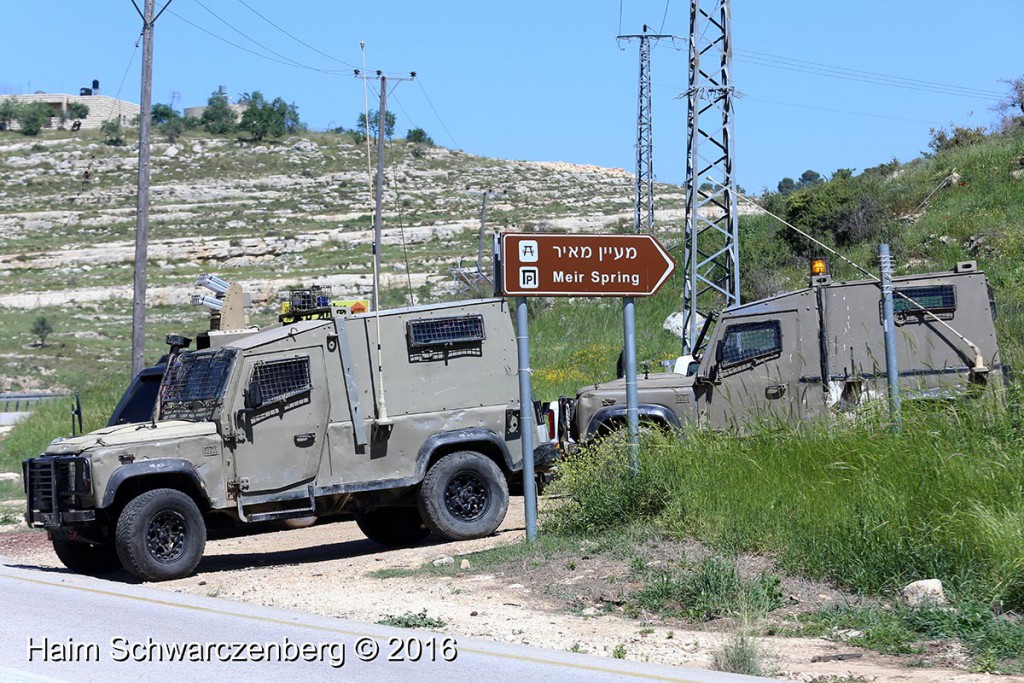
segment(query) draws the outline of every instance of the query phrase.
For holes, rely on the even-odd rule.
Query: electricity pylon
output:
[[[715,0],[711,12],[701,8],[701,0],[691,0],[689,56],[689,72],[687,132],[688,152],[686,170],[686,219],[684,285],[682,307],[686,314],[683,353],[691,353],[700,329],[699,317],[705,317],[713,310],[740,304],[739,255],[736,181],[734,173],[734,137],[731,26],[730,0]]]

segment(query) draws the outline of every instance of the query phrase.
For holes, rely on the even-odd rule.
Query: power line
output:
[[[422,78],[417,78],[416,80],[428,103],[442,127],[452,141],[456,149],[459,150],[463,149],[459,145],[434,106],[422,83]]]
[[[358,68],[357,66],[344,61],[322,51],[299,38],[282,28],[252,7],[243,0],[237,0],[244,6],[273,27],[304,46],[325,57],[348,67],[353,68]]]
[[[786,63],[790,63],[855,74],[870,76],[903,83],[910,83],[957,90],[982,95],[1001,97],[1003,93],[989,90],[974,88],[918,79],[908,78],[870,71],[854,69],[806,60],[741,49],[736,49],[735,52],[748,54],[758,58],[765,58]]]
[[[747,96],[744,100],[784,106],[839,113],[851,115],[900,121],[918,123],[922,123],[932,125],[944,125],[939,122],[917,119],[891,116],[882,114],[844,110],[817,106],[794,103],[771,100]]]
[[[222,23],[252,43],[266,51],[288,62],[297,67],[322,72],[328,72],[328,70],[321,69],[307,65],[292,59],[266,46],[248,35],[214,12],[200,0],[194,0],[194,2]]]
[[[759,57],[743,57],[735,56],[735,60],[750,64],[790,71],[828,77],[841,80],[866,83],[935,94],[947,95],[996,101],[1002,97],[994,93],[969,92],[956,86],[944,87],[931,86],[915,83],[909,80],[899,80],[895,78],[881,78],[808,66],[795,65]]]
[[[670,3],[670,0],[666,0],[665,6],[661,23],[659,28],[658,33],[663,33],[664,26],[666,21]]]
[[[321,69],[304,65],[293,60],[286,61],[255,51],[221,36],[201,26],[170,9],[169,13],[182,21],[214,38],[230,45],[238,49],[250,54],[272,62],[295,68],[300,68],[330,75],[339,75],[346,72],[338,70],[329,70]]]

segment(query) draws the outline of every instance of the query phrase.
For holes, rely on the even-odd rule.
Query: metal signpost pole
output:
[[[626,412],[627,420],[629,465],[632,472],[637,473],[639,469],[639,441],[636,351],[635,322],[635,307],[633,297],[623,298],[624,345],[623,350],[626,387],[627,408]]]
[[[527,300],[525,296],[516,299],[516,325],[520,398],[520,428],[523,463],[523,479],[527,541],[535,541],[537,532],[536,525],[537,509],[534,455],[534,415],[529,362],[529,338]]]
[[[891,261],[888,244],[881,244],[879,252],[882,289],[883,319],[883,326],[889,398],[891,418],[895,429],[899,429],[901,421],[899,374],[897,358]]]

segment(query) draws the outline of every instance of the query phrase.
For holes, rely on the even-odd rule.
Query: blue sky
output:
[[[399,134],[422,126],[438,143],[482,155],[513,159],[565,161],[633,169],[638,61],[636,44],[617,45],[616,33],[638,33],[644,23],[661,32],[686,36],[690,3],[679,0],[521,0],[510,3],[390,1],[372,3],[252,0],[174,0],[155,28],[154,102],[168,102],[178,92],[177,107],[201,105],[218,85],[225,84],[231,97],[253,89],[297,104],[302,118],[315,130],[340,125],[352,128],[363,106],[362,84],[350,72],[361,63],[359,41],[366,41],[367,67],[400,76],[416,70],[420,81],[398,84],[391,97]],[[860,170],[897,158],[906,162],[927,148],[930,127],[952,124],[991,125],[997,116],[990,110],[1007,87],[999,81],[1024,75],[1019,48],[1024,5],[1020,0],[856,2],[733,0],[734,82],[743,96],[736,104],[736,168],[739,182],[753,192],[810,168],[827,175],[844,166]],[[0,31],[0,93],[42,91],[74,93],[97,78],[103,93],[139,101],[141,49],[134,47],[142,24],[130,0],[81,1],[53,0],[40,12],[37,3],[8,3]],[[660,181],[682,183],[685,171],[685,100],[674,99],[687,85],[685,41],[662,41],[653,51],[655,173]],[[946,85],[989,92],[964,96],[945,93]],[[875,83],[883,76],[897,78],[896,86]],[[908,78],[941,86],[909,83]],[[827,68],[841,78],[822,75]]]

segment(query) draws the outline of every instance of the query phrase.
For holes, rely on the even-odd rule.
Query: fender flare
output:
[[[627,406],[622,405],[605,406],[597,411],[591,419],[586,432],[586,441],[598,435],[602,428],[615,423],[626,423]],[[675,430],[680,430],[681,426],[677,416],[668,407],[658,404],[638,404],[638,415],[640,420],[646,419],[663,423]]]
[[[417,456],[416,479],[417,483],[423,480],[426,475],[427,467],[434,453],[443,448],[454,445],[469,448],[475,443],[484,443],[500,453],[504,467],[509,472],[515,472],[522,469],[522,460],[517,464],[513,463],[507,445],[501,436],[490,430],[482,428],[467,428],[436,433],[427,438],[419,449]]]
[[[108,481],[102,500],[97,507],[105,509],[114,503],[119,488],[127,481],[139,478],[172,474],[177,475],[185,475],[202,495],[204,500],[208,503],[209,497],[204,483],[195,467],[191,462],[181,459],[158,459],[160,460],[142,461],[125,464],[116,470]]]

